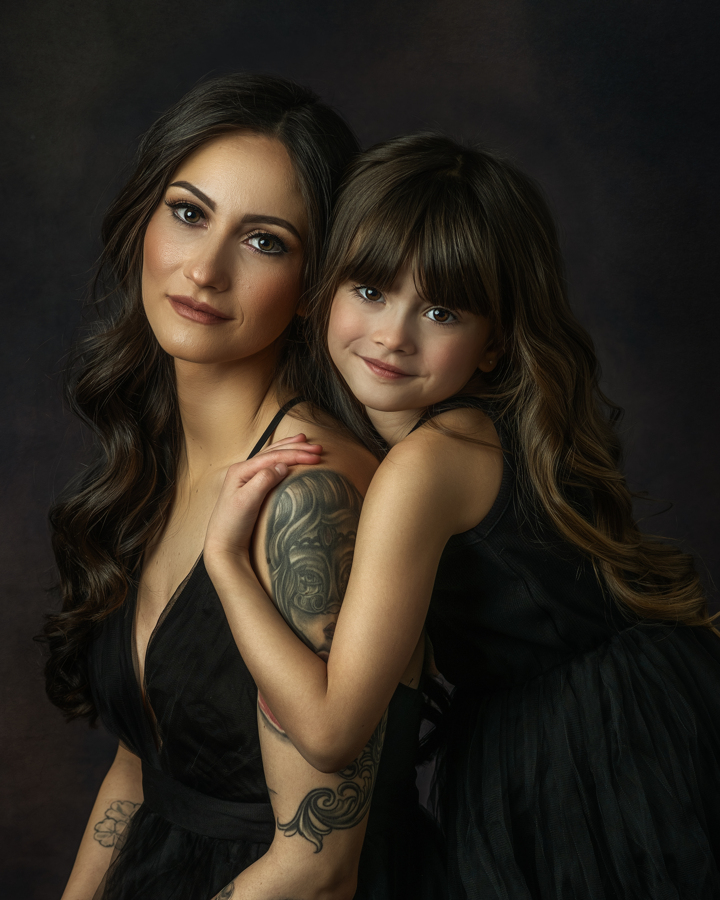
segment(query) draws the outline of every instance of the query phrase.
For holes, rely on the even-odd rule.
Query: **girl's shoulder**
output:
[[[422,493],[428,508],[441,506],[450,509],[454,520],[453,533],[469,530],[480,522],[491,508],[499,492],[503,473],[503,456],[499,437],[491,419],[479,409],[459,408],[442,412],[415,430],[392,448],[374,478],[395,485],[395,489],[412,488]]]

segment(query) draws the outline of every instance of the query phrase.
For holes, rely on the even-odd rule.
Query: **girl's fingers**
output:
[[[240,488],[245,484],[259,471],[270,468],[280,463],[286,466],[301,465],[314,465],[322,460],[318,451],[301,448],[288,448],[286,449],[278,449],[233,465],[229,468],[226,477],[226,484],[230,484],[235,488]]]

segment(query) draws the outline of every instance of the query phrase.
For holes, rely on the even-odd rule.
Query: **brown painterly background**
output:
[[[161,111],[204,75],[244,69],[282,74],[312,86],[347,115],[365,145],[410,130],[431,127],[507,151],[544,184],[561,223],[574,308],[597,341],[607,393],[626,408],[627,473],[633,487],[674,503],[646,526],[692,545],[709,577],[717,565],[718,239],[719,7],[711,0],[683,4],[668,0],[374,0],[354,3],[337,0],[213,0],[32,0],[2,5],[2,80],[1,306],[0,529],[1,674],[0,896],[8,900],[58,897],[70,868],[91,802],[114,748],[109,736],[77,723],[67,727],[43,695],[40,649],[31,641],[48,606],[53,573],[45,515],[49,500],[85,458],[83,435],[61,406],[59,383],[63,357],[79,321],[81,298],[99,248],[97,236],[103,209],[119,185],[138,137]]]

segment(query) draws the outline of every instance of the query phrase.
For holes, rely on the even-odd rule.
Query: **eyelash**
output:
[[[247,236],[245,239],[247,241],[255,237],[268,236],[278,243],[281,249],[281,253],[287,253],[288,249],[283,240],[273,233],[261,230],[256,230]],[[260,250],[254,247],[250,247],[252,251],[268,256],[279,254]]]
[[[353,286],[352,290],[358,297],[362,302],[374,304],[379,302],[379,300],[372,300],[364,296],[361,292],[362,290],[366,290],[371,286],[358,284]],[[376,287],[372,289],[377,290]]]
[[[196,227],[198,223],[193,223],[185,221],[176,211],[180,209],[190,209],[198,213],[202,219],[206,218],[203,212],[200,208],[193,204],[183,200],[175,201],[169,201],[165,200],[165,205],[173,211],[172,213],[173,217],[182,224],[189,227]]]
[[[192,223],[186,221],[178,215],[177,210],[182,209],[191,209],[199,214],[202,219],[207,219],[201,209],[194,204],[182,200],[176,201],[165,201],[166,206],[173,210],[172,216],[183,225],[190,227],[197,227],[199,223]],[[276,241],[280,248],[282,253],[287,253],[288,249],[284,241],[275,234],[261,230],[256,230],[245,237],[246,241],[256,237],[266,236],[271,238]],[[254,247],[249,247],[252,251],[268,256],[276,254],[260,250]]]
[[[434,324],[445,327],[457,324],[459,320],[457,314],[451,310],[443,307],[433,307],[426,311],[430,312],[433,310],[442,310],[449,313],[453,318],[453,320],[448,322],[440,322],[430,319]],[[371,286],[358,284],[360,285],[353,285],[352,289],[362,302],[374,304],[381,302],[378,300],[371,300],[363,295],[361,291],[366,290]]]

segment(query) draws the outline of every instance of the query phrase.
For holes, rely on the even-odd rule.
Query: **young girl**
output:
[[[239,466],[226,481],[206,537],[205,560],[240,648],[267,706],[305,758],[324,772],[341,767],[365,745],[410,658],[426,621],[438,669],[456,686],[440,783],[453,898],[628,898],[715,898],[720,893],[720,646],[691,557],[639,531],[632,518],[631,497],[620,471],[620,446],[613,427],[619,412],[600,392],[594,347],[568,307],[555,227],[543,197],[533,182],[496,154],[466,149],[443,137],[422,135],[392,141],[368,152],[352,167],[336,209],[322,287],[311,313],[318,338],[318,380],[335,398],[335,411],[371,446],[388,450],[365,497],[351,573],[326,668],[292,633],[254,577],[247,549],[249,532],[268,489],[288,472],[282,465],[250,478]],[[293,592],[274,591],[284,609],[319,598],[327,582],[322,573],[337,564],[331,533]],[[269,499],[269,518],[304,476],[295,471]]]

